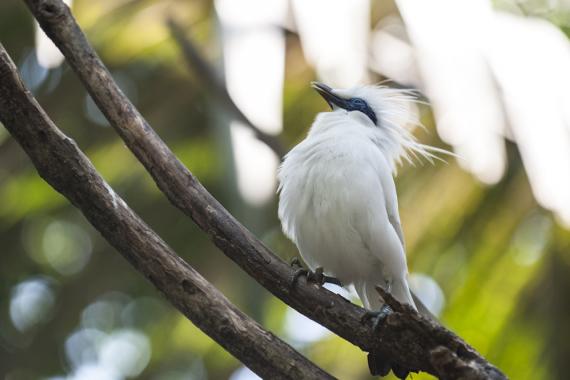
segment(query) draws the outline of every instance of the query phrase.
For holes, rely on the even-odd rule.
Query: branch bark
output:
[[[290,379],[310,378],[315,379],[334,379],[332,377],[239,310],[220,292],[174,252],[156,233],[140,219],[100,176],[91,163],[74,142],[56,127],[23,84],[10,57],[0,43],[0,120],[31,158],[41,177],[77,207],[110,244],[114,247],[140,272],[162,292],[169,301],[197,326],[259,375],[269,378]]]
[[[339,296],[310,283],[301,278],[295,287],[291,287],[293,270],[259,241],[215,200],[193,175],[174,155],[115,84],[111,76],[89,44],[66,6],[59,0],[25,0],[30,9],[46,33],[60,49],[99,107],[127,145],[152,176],[160,189],[173,204],[193,219],[196,224],[209,235],[212,240],[221,250],[259,283],[289,305],[365,351],[374,351],[402,367],[415,371],[423,370],[443,379],[457,378],[448,368],[471,368],[465,379],[505,379],[504,375],[462,340],[445,328],[422,317],[410,309],[399,307],[395,301],[388,296],[386,300],[396,310],[377,331],[373,331],[371,322],[363,323],[364,310]]]

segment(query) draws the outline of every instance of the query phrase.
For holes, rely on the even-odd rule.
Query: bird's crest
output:
[[[322,88],[327,89],[330,94],[327,100],[333,109],[340,108],[350,111],[362,111],[353,107],[353,104],[359,104],[361,99],[366,102],[367,110],[366,114],[378,130],[375,134],[376,143],[381,148],[392,165],[392,170],[396,171],[397,165],[405,161],[413,165],[423,158],[432,164],[434,160],[445,161],[436,154],[454,155],[450,151],[419,143],[412,132],[415,127],[425,128],[419,119],[417,105],[424,102],[418,100],[418,92],[414,90],[391,88],[381,84],[361,86],[348,89],[335,89],[319,84],[320,88],[312,84],[322,96],[324,90],[318,90]],[[375,114],[373,119],[368,114],[369,110]],[[337,104],[330,104],[336,100]]]

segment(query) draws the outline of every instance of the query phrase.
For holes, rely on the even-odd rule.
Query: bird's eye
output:
[[[360,108],[365,107],[366,104],[365,103],[362,99],[356,98],[352,100],[353,105],[356,107]]]

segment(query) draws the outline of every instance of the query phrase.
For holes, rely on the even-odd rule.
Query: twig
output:
[[[219,204],[190,172],[174,155],[157,135],[120,90],[101,61],[86,40],[67,7],[59,0],[26,0],[30,9],[48,36],[56,43],[95,101],[127,145],[152,176],[159,187],[173,204],[192,218],[201,229],[206,232],[219,248],[259,283],[289,305],[365,351],[379,352],[392,362],[414,371],[422,370],[442,378],[448,378],[444,368],[434,365],[433,352],[443,346],[447,349],[442,355],[450,364],[461,361],[476,367],[490,379],[505,379],[504,375],[473,350],[459,338],[444,328],[432,322],[434,334],[427,336],[423,330],[427,322],[415,323],[413,319],[422,319],[417,313],[408,310],[398,314],[399,318],[389,318],[378,333],[373,332],[371,323],[362,323],[363,309],[322,288],[309,284],[302,277],[292,289],[290,283],[294,271],[266,247]]]
[[[56,127],[23,84],[11,59],[0,43],[0,119],[32,160],[42,178],[79,208],[92,225],[140,272],[162,292],[168,300],[196,325],[259,375],[268,378],[293,379],[309,378],[314,379],[332,379],[332,377],[235,307],[212,285],[182,259],[147,225],[140,219],[100,176],[91,163],[74,142]]]
[[[173,37],[178,44],[182,52],[188,67],[190,71],[194,71],[203,84],[234,117],[243,123],[254,132],[255,137],[263,142],[280,157],[283,157],[286,152],[280,140],[275,136],[266,133],[259,129],[241,110],[232,99],[228,92],[226,87],[222,81],[209,63],[205,60],[193,41],[186,34],[184,30],[173,18],[168,18],[167,24]]]

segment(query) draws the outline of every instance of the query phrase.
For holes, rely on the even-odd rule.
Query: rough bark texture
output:
[[[79,208],[92,225],[140,272],[162,292],[166,298],[196,325],[256,373],[267,378],[294,379],[333,379],[329,375],[232,305],[219,291],[183,260],[154,232],[141,220],[98,174],[92,164],[71,139],[58,130],[29,92],[24,87],[9,56],[0,43],[0,119],[32,160],[42,178]]]
[[[158,186],[173,204],[192,218],[199,227],[204,230],[221,250],[264,287],[295,309],[366,351],[375,351],[402,367],[415,371],[425,371],[444,379],[454,378],[475,379],[505,379],[504,375],[458,337],[443,327],[420,316],[412,310],[400,307],[388,295],[387,300],[397,312],[389,316],[378,331],[373,331],[371,322],[361,323],[365,310],[352,304],[343,298],[317,286],[300,279],[295,287],[290,287],[293,270],[266,247],[219,204],[173,154],[119,89],[75,22],[68,8],[59,0],[25,0],[46,33],[58,46],[99,107],[130,149],[153,177]],[[458,378],[459,369],[465,369]]]

